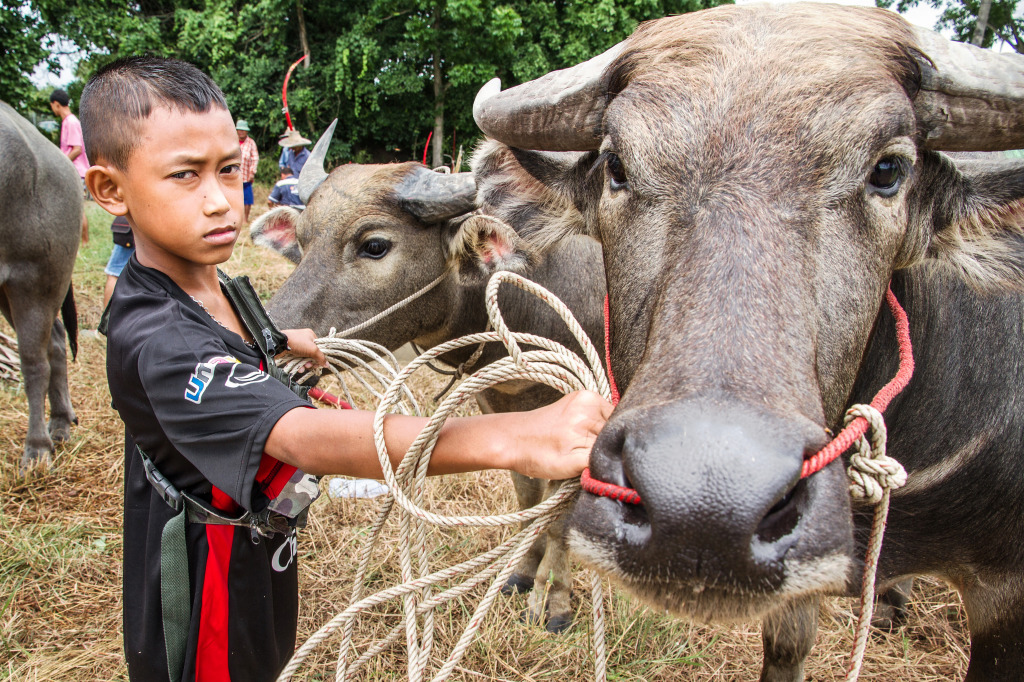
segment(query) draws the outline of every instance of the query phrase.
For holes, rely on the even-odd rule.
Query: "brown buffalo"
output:
[[[1024,468],[1020,456],[1024,428],[1023,299],[1019,293],[1024,263],[1024,165],[1001,159],[953,159],[941,151],[992,151],[1024,146],[1024,59],[949,42],[882,9],[813,5],[723,7],[643,24],[628,40],[594,60],[503,92],[491,83],[478,96],[474,117],[490,141],[472,163],[483,199],[547,188],[543,201],[496,202],[496,215],[517,210],[521,233],[549,243],[566,234],[590,234],[603,244],[611,311],[612,363],[624,398],[596,444],[590,465],[596,478],[638,489],[644,504],[633,506],[583,494],[568,523],[575,553],[653,605],[709,621],[765,617],[763,680],[802,680],[802,662],[813,642],[818,595],[856,590],[871,510],[850,502],[841,461],[801,480],[801,464],[839,430],[848,405],[867,401],[895,372],[897,360],[891,317],[880,310],[889,281],[910,315],[918,367],[911,384],[887,411],[891,453],[905,465],[911,481],[894,495],[878,580],[882,587],[917,573],[939,576],[959,588],[968,614],[972,643],[968,681],[1024,679]],[[538,150],[585,151],[571,169],[552,167]]]
[[[423,295],[355,336],[395,349],[410,342],[426,347],[486,329],[487,320],[483,294],[488,274],[500,268],[520,271],[553,291],[568,304],[599,348],[603,348],[602,309],[604,286],[599,244],[588,238],[573,238],[536,260],[522,250],[515,234],[508,226],[474,212],[476,188],[471,174],[442,175],[415,163],[384,165],[344,165],[327,174],[322,168],[333,127],[319,141],[303,169],[299,184],[306,211],[280,207],[260,217],[251,228],[254,241],[287,256],[297,267],[267,306],[272,317],[284,327],[310,327],[323,336],[334,326],[340,331],[361,323],[441,277],[441,281]],[[557,632],[571,624],[570,592],[571,576],[561,523],[556,523],[538,541],[510,579],[505,591],[531,590],[527,617]],[[577,348],[562,321],[540,302],[513,288],[502,289],[501,308],[512,329],[530,331]],[[560,396],[547,386],[516,380],[477,395],[483,412],[525,411],[550,403]],[[558,487],[546,481],[512,475],[521,507],[533,507]],[[483,367],[506,353],[492,343],[472,369]],[[467,360],[472,349],[444,358],[454,367]],[[573,161],[578,155],[562,154],[563,161]]]

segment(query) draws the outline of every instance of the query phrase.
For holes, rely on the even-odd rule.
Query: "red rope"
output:
[[[638,505],[641,504],[641,499],[639,494],[636,490],[596,480],[591,477],[589,468],[585,468],[581,475],[581,485],[584,490],[592,494],[610,498],[628,504]]]
[[[308,395],[314,399],[344,409],[353,409],[351,405],[345,401],[321,389],[314,387],[309,390]]]
[[[611,345],[610,314],[609,298],[607,293],[604,300],[604,333],[605,351],[606,367],[610,385],[611,395],[611,401],[614,407],[619,403],[620,395],[612,370],[610,349]]]
[[[880,412],[884,412],[891,400],[905,388],[913,373],[914,365],[908,317],[889,287],[886,293],[886,300],[896,321],[896,328],[900,357],[899,369],[895,377],[878,392],[870,404],[874,408]],[[862,417],[856,417],[828,444],[817,453],[804,460],[801,473],[801,478],[807,477],[825,467],[849,448],[855,441],[866,433],[869,423]]]
[[[880,412],[884,412],[891,400],[905,388],[912,376],[914,365],[908,317],[889,287],[886,294],[886,300],[895,319],[900,358],[899,369],[895,377],[878,392],[870,404]],[[812,475],[826,466],[848,449],[855,441],[866,433],[869,423],[862,417],[855,417],[834,439],[818,452],[803,461],[801,479]],[[641,499],[636,490],[595,480],[591,477],[589,467],[581,474],[581,485],[584,490],[592,494],[611,498],[629,504],[641,504]],[[609,301],[607,295],[604,304],[606,361],[612,392],[612,405],[617,405],[620,397],[612,374],[610,358],[610,328]]]

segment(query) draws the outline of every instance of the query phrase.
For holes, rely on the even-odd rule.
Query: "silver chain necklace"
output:
[[[204,310],[211,319],[227,331],[237,335],[238,333],[228,327],[215,316],[203,302],[190,294],[188,294],[191,299]],[[242,340],[245,345],[251,348],[255,348],[256,346],[255,342],[246,341],[243,336]]]

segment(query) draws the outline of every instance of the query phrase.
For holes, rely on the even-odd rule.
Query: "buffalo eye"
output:
[[[615,153],[607,153],[606,167],[609,179],[609,183],[612,190],[620,190],[626,187],[628,180],[624,166],[620,158]]]
[[[903,167],[896,157],[887,157],[880,160],[873,168],[868,180],[874,192],[884,197],[890,197],[895,195],[899,189],[903,176]]]
[[[371,238],[364,242],[359,248],[359,256],[375,259],[381,259],[388,253],[391,247],[391,242],[383,238]]]

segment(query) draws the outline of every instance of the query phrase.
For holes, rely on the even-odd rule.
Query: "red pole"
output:
[[[294,130],[290,117],[287,100],[287,90],[290,77],[294,69],[302,62],[308,58],[308,55],[304,55],[290,66],[285,77],[282,90],[283,110],[286,117],[287,128],[290,130]]]

